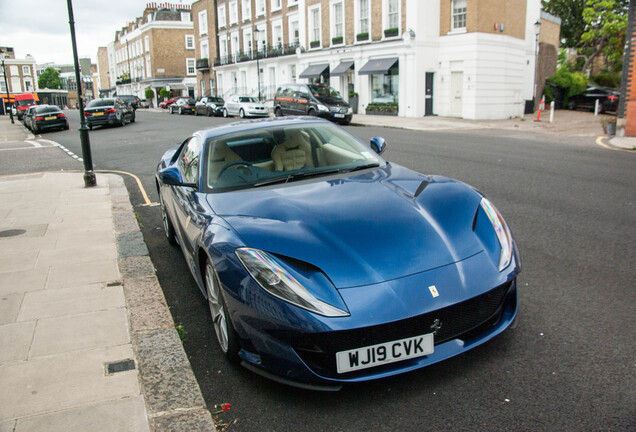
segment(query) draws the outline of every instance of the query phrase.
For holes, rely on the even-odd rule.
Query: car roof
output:
[[[333,124],[327,120],[318,117],[298,116],[287,116],[280,118],[268,118],[234,122],[220,126],[212,127],[195,132],[193,135],[197,135],[205,140],[216,137],[231,134],[238,132],[245,132],[268,128],[293,126],[305,124]]]

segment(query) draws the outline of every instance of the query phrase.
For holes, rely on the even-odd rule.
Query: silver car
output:
[[[249,117],[264,117],[269,115],[267,108],[254,97],[238,95],[234,95],[225,101],[225,106],[223,112],[224,117],[236,116],[237,115],[242,118]]]

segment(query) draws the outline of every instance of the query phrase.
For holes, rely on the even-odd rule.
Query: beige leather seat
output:
[[[305,166],[310,167],[314,166],[309,138],[306,132],[296,129],[286,131],[286,138],[284,142],[275,146],[271,155],[274,162],[275,170],[280,171],[286,171],[299,169]]]
[[[224,140],[214,142],[212,152],[209,157],[208,172],[209,181],[216,181],[220,172],[224,166],[231,162],[240,161],[241,157],[233,151],[230,148]]]

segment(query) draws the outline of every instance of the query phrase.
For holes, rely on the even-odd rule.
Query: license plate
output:
[[[45,117],[45,120],[54,120],[58,117],[54,116],[48,116],[50,117]]]
[[[432,333],[423,335],[379,344],[340,352],[336,352],[337,372],[342,373],[364,369],[381,365],[419,357],[434,353],[434,337]]]
[[[339,118],[343,118],[346,116],[343,114],[338,113],[333,115],[335,116],[333,117]]]
[[[95,116],[100,116],[105,114],[102,112],[96,112],[92,114]]]

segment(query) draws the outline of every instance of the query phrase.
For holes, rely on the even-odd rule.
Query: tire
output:
[[[236,364],[240,363],[241,359],[238,355],[240,348],[238,341],[238,336],[235,331],[229,318],[229,314],[223,296],[219,281],[215,271],[209,260],[207,260],[204,272],[204,280],[208,301],[208,305],[218,343],[220,348],[227,360],[231,363]]]
[[[161,192],[159,192],[160,204],[161,209],[164,232],[168,241],[172,245],[177,245],[176,237],[176,233],[173,225],[165,208],[165,205],[162,197]]]
[[[199,114],[198,110],[197,110],[195,107],[194,116],[198,116]]]
[[[207,116],[210,117],[213,115],[212,110],[208,108],[207,107],[206,112]]]
[[[245,118],[245,113],[243,109],[241,108],[239,112],[239,117],[241,118]]]
[[[130,122],[131,123],[135,123],[136,115],[134,111]]]
[[[228,118],[229,117],[229,113],[228,113],[227,109],[224,108],[223,112],[223,116],[224,118]]]
[[[316,111],[314,109],[310,109],[307,113],[308,116],[312,116],[312,117],[317,115]]]
[[[576,104],[574,101],[569,101],[568,104],[568,109],[572,110],[576,110],[577,105]]]
[[[69,124],[66,124],[63,129],[65,130],[69,130]]]
[[[278,117],[282,117],[283,115],[282,109],[280,107],[276,107],[275,112],[275,116]]]
[[[88,125],[89,129],[89,130],[93,130],[93,125],[88,124],[90,125]]]
[[[183,111],[182,106],[181,108],[180,106],[178,111],[179,115],[183,115]]]
[[[125,117],[126,116],[122,115],[119,122],[119,126],[121,127],[125,126]]]

